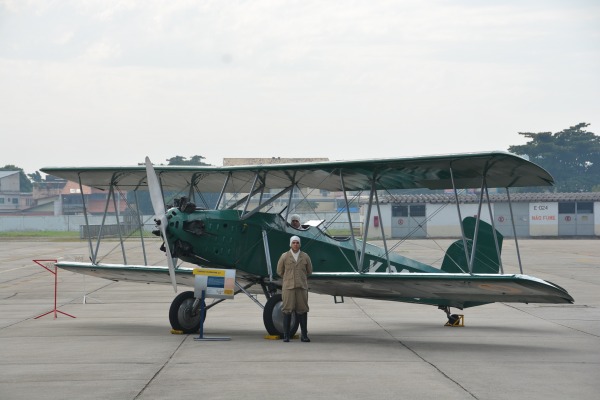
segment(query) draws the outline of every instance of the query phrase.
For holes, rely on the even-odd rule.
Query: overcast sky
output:
[[[76,0],[72,1],[0,0],[0,166],[13,163],[30,173],[45,166],[137,165],[147,155],[157,164],[173,156],[203,155],[208,163],[221,166],[223,157],[327,157],[333,160],[377,158],[498,150],[526,142],[517,132],[559,131],[581,122],[592,123],[588,129],[600,136],[600,2],[579,0],[551,1],[506,0],[410,1],[308,1]]]

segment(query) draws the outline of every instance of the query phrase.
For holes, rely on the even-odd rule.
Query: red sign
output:
[[[498,219],[499,222],[504,222],[505,218],[503,216],[499,216]]]
[[[403,219],[399,219],[398,221],[398,225],[403,225],[404,222]]]
[[[571,216],[565,216],[565,221],[571,221],[572,217],[571,219]]]

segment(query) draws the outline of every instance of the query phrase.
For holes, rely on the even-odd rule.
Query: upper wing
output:
[[[452,175],[457,189],[481,187],[485,175],[487,187],[551,186],[554,180],[549,173],[537,165],[517,156],[503,152],[491,152],[419,157],[371,160],[284,164],[223,167],[155,166],[164,189],[177,189],[198,185],[205,192],[221,192],[226,182],[225,192],[249,192],[258,177],[266,189],[281,189],[296,183],[299,187],[309,187],[332,191],[371,189],[373,181],[377,189],[409,189],[413,188],[452,189]],[[148,185],[144,166],[129,167],[42,168],[45,173],[98,188],[105,188],[115,184],[124,189],[138,189]]]
[[[573,299],[564,289],[556,285],[531,276],[521,275],[477,274],[479,275],[461,274],[415,273],[396,273],[392,274],[382,273],[315,273],[309,277],[310,291],[327,295],[343,296],[450,306],[462,308],[486,303],[499,302],[540,303],[573,303]]]

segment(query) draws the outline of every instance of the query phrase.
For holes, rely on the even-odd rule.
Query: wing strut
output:
[[[88,229],[88,239],[90,254],[90,259],[93,265],[96,263],[96,257],[93,250],[93,247],[91,239],[91,235],[89,235],[89,223],[85,199],[82,182],[81,179],[81,173],[78,173],[78,180],[80,191],[81,196],[82,198],[83,212],[86,224],[86,228]]]
[[[246,196],[246,200],[243,211],[242,212],[242,218],[246,212],[249,205],[251,198],[259,191],[261,191],[261,198],[262,196],[262,192],[264,189],[264,183],[260,178],[260,174],[257,170],[254,181],[249,194]],[[257,189],[256,186],[259,180],[261,181],[261,184]],[[260,204],[260,199],[259,202]]]
[[[82,201],[82,205],[85,223],[85,227],[87,230],[87,239],[89,247],[89,258],[92,264],[97,264],[100,246],[103,236],[103,232],[106,230],[109,205],[113,203],[115,214],[116,226],[119,238],[119,245],[115,246],[113,250],[120,245],[124,264],[128,264],[122,228],[124,221],[121,220],[122,216],[120,210],[120,202],[123,201],[129,206],[125,197],[118,187],[118,173],[113,173],[111,177],[105,204],[101,223],[100,223],[95,246],[93,245],[91,228],[83,185],[81,173],[78,173],[78,183]],[[137,195],[138,184],[134,191],[137,219],[137,225],[140,232],[140,237],[145,266],[147,264],[147,257],[143,234],[143,226],[144,226],[140,212],[138,196]]]
[[[267,234],[266,230],[262,229],[262,235],[263,241],[266,260],[269,277],[269,282],[273,282],[273,275],[271,261],[270,252],[268,242]]]
[[[198,205],[197,194],[205,209],[209,208],[208,202],[206,200],[198,186],[199,182],[207,176],[203,173],[194,173],[191,180],[188,193],[188,197],[193,203]]]
[[[463,221],[460,206],[456,184],[453,172],[453,168],[450,164],[450,173],[452,184],[454,194],[459,218],[459,222],[465,255],[465,260],[469,260],[469,258],[466,238],[462,221]]]
[[[491,204],[489,196],[487,184],[485,187],[485,192],[488,205],[488,210],[491,222],[494,240],[496,250],[498,259],[499,267],[499,273],[504,274],[503,266],[502,264],[500,247],[498,241],[497,232],[495,226],[495,220],[494,216],[492,212]]]
[[[144,265],[148,265],[144,239],[144,228],[143,230],[144,225],[142,219],[139,204],[138,196],[137,192],[137,188],[132,192],[134,192],[134,196],[136,204],[136,208],[139,230],[143,256],[144,258]]]
[[[96,248],[95,253],[92,257],[95,264],[97,261],[97,257],[99,253],[99,249],[103,231],[106,221],[108,211],[108,207],[110,203],[111,197],[114,193],[113,189],[114,175],[112,179],[111,177],[111,182],[109,188],[102,220],[98,234],[98,237],[96,243]],[[92,237],[89,233],[89,225],[88,227],[88,236]],[[124,263],[127,264],[126,260]]]
[[[292,180],[292,183],[290,187],[290,193],[288,199],[288,203],[286,209],[286,213],[285,220],[288,221],[288,218],[291,207],[292,202],[293,198],[294,191],[296,187],[296,184],[294,180]]]
[[[471,252],[471,256],[469,260],[469,273],[472,274],[474,261],[477,247],[478,236],[481,216],[481,211],[483,199],[484,192],[484,188],[486,183],[485,173],[482,178],[482,181],[479,198],[477,215],[474,233],[473,244]],[[462,220],[461,223],[462,225]]]
[[[219,209],[220,204],[225,194],[225,191],[230,179],[232,175],[232,172],[230,172],[228,173],[221,191],[218,199],[215,206],[215,209]]]
[[[349,205],[342,171],[340,168],[340,177],[342,189],[344,196],[346,212],[347,212],[350,229],[353,245],[357,266],[361,265],[356,244],[356,240],[353,227],[350,210],[350,205]]]
[[[113,202],[115,211],[115,215],[117,226],[118,233],[120,242],[121,248],[123,254],[124,264],[128,264],[126,257],[126,254],[123,239],[120,220],[119,214],[120,216],[119,209],[117,203],[117,196],[114,189],[114,185],[112,184],[111,184],[111,188],[113,197]]]
[[[248,218],[262,209],[274,202],[293,188],[293,186],[288,186],[288,187],[282,190],[275,195],[270,198],[265,202],[260,204],[251,211],[243,215],[240,219],[246,219]]]
[[[363,271],[363,265],[365,257],[365,252],[370,222],[371,211],[373,202],[373,198],[375,187],[375,180],[372,180],[371,184],[371,188],[369,196],[369,201],[367,211],[365,231],[363,235],[363,240],[361,252],[360,257],[359,267],[359,271]]]
[[[523,275],[523,271],[518,242],[514,220],[513,210],[508,187],[506,187],[507,196],[511,218],[512,226],[513,230],[513,234],[515,241],[516,249],[518,260],[521,275],[522,273]]]
[[[387,264],[387,272],[390,273],[391,271],[391,267],[388,249],[387,245],[387,241],[385,235],[382,222],[380,224],[381,234],[382,236],[384,248]],[[375,190],[374,189],[375,200],[377,208],[379,220],[382,221],[382,217],[378,197],[377,191]]]
[[[257,178],[258,180],[258,174],[255,179],[254,183],[252,187],[252,191],[242,198],[233,204],[227,207],[227,209],[235,209],[241,204],[245,202],[246,203],[242,212],[242,215],[245,214],[246,209],[250,201],[251,197],[252,197],[259,192],[259,191],[264,190],[264,184],[262,184],[257,188],[255,189]]]

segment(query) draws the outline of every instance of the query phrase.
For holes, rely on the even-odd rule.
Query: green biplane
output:
[[[146,167],[44,168],[42,172],[79,183],[83,193],[83,185],[108,190],[107,206],[117,191],[149,190],[155,214],[156,234],[163,238],[168,266],[129,265],[125,256],[123,264],[105,264],[97,261],[98,245],[95,252],[90,238],[90,263],[63,261],[57,263],[58,268],[107,279],[165,284],[194,286],[193,267],[236,269],[236,293],[246,293],[263,309],[263,320],[267,333],[280,336],[284,329],[281,309],[280,280],[273,268],[282,252],[289,250],[289,238],[294,234],[302,239],[302,248],[312,257],[314,272],[309,279],[309,291],[333,296],[336,301],[351,297],[417,303],[439,307],[447,314],[448,324],[456,324],[459,315],[451,313],[450,307],[461,309],[496,302],[543,303],[572,303],[573,299],[566,290],[552,283],[525,274],[504,274],[501,260],[502,236],[493,226],[480,218],[484,198],[489,205],[488,188],[528,187],[553,185],[553,179],[544,169],[522,158],[503,152],[491,152],[409,158],[225,167],[153,166],[147,158]],[[440,269],[390,251],[381,225],[382,247],[367,242],[374,215],[381,219],[378,193],[383,190],[416,189],[453,189],[463,236],[448,247]],[[322,220],[296,230],[287,221],[287,216],[292,209],[294,194],[308,188],[338,193],[345,206],[341,208],[349,228],[345,237],[329,235]],[[189,290],[177,295],[171,304],[169,318],[173,329],[190,333],[199,330],[201,301]],[[479,189],[479,213],[474,217],[462,218],[458,200],[458,190]],[[350,208],[358,194],[363,194],[364,228],[355,233]],[[163,196],[167,192],[186,193],[173,201],[173,206],[165,210]],[[263,292],[267,301],[263,306],[254,294]],[[210,192],[216,199],[210,207],[205,200]],[[292,334],[298,329],[298,321],[292,318]]]

